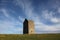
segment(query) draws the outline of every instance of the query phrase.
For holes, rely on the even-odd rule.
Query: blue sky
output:
[[[36,34],[45,33],[60,33],[60,0],[0,0],[0,34],[23,34],[23,22],[26,17],[28,20],[33,20],[35,25],[35,32]]]

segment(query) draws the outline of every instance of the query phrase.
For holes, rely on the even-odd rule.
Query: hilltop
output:
[[[60,40],[60,34],[29,34],[31,35],[26,34],[22,35],[24,34],[0,34],[0,40]]]

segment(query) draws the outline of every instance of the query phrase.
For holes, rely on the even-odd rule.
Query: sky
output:
[[[25,18],[29,20],[33,20],[35,25],[34,24],[35,30],[36,35],[37,34],[44,33],[60,33],[60,0],[0,0],[0,34],[23,34],[23,23]]]

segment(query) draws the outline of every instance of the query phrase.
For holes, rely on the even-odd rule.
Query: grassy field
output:
[[[30,35],[26,34],[25,35],[21,34],[0,34],[0,40],[60,40],[60,34],[34,34]]]

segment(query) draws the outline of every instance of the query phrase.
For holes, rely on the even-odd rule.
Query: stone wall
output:
[[[32,20],[28,20],[28,29],[29,33],[28,31],[29,34],[34,34],[34,22]]]

